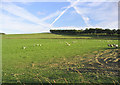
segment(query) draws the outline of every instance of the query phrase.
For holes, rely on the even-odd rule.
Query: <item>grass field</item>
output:
[[[4,35],[3,38],[12,39],[19,39],[17,38],[22,39],[52,39],[50,38],[55,39],[59,39],[57,38],[61,39],[64,38],[62,39],[67,39],[71,38],[69,39],[74,38],[90,38],[92,37],[80,36],[72,35],[74,36],[70,35],[72,36],[68,35],[70,36],[66,35],[59,35],[48,33],[38,33],[34,34],[19,34],[13,35],[15,34],[8,35]]]
[[[118,67],[119,56],[117,55],[118,53],[118,49],[108,47],[107,44],[118,44],[118,40],[116,40],[108,39],[110,40],[98,38],[96,39],[89,36],[71,36],[65,35],[67,36],[44,33],[42,34],[29,34],[9,35],[3,35],[2,46],[2,52],[3,78],[2,82],[5,83],[22,83],[20,84],[27,83],[119,83],[118,78],[119,80],[118,74],[118,70],[120,70]],[[66,42],[70,44],[70,46],[67,45]],[[41,46],[36,45],[41,43]],[[26,47],[25,49],[22,47]]]

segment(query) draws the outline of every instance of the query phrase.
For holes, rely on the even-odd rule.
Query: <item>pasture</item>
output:
[[[2,82],[5,83],[22,83],[20,84],[29,83],[80,83],[119,83],[118,78],[119,80],[118,74],[118,70],[120,70],[118,67],[119,56],[117,55],[118,53],[118,49],[108,47],[107,44],[118,44],[118,40],[108,39],[110,40],[104,39],[92,39],[92,37],[84,36],[68,36],[51,34],[44,33],[46,34],[33,34],[7,35],[3,35],[2,44],[2,65],[3,73],[2,71],[3,78]],[[71,44],[70,45],[69,47],[66,43],[67,43]]]

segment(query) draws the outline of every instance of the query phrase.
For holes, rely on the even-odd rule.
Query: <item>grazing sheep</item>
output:
[[[65,43],[68,44],[68,42]]]
[[[26,49],[26,47],[23,47],[23,49]]]
[[[113,47],[113,45],[112,44],[108,44],[109,47]]]
[[[40,43],[39,46],[42,46]]]
[[[35,44],[32,46],[43,46],[40,44]]]
[[[69,46],[71,45],[67,42],[65,43]]]
[[[112,44],[113,46],[117,44]]]
[[[41,44],[37,44],[37,46],[41,46]]]
[[[109,47],[113,47],[118,48],[118,45],[114,44],[108,44]]]
[[[35,44],[38,46],[39,46],[39,44]]]
[[[114,44],[112,45],[116,48],[118,48],[118,45]]]
[[[69,46],[70,46],[70,44],[66,44]]]

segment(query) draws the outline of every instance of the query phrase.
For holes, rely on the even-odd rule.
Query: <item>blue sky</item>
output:
[[[49,32],[50,29],[61,29],[59,28],[66,29],[83,29],[87,27],[96,27],[109,28],[113,29],[116,28],[117,30],[118,26],[118,3],[116,2],[72,2],[68,1],[70,2],[25,2],[27,3],[21,2],[4,2],[2,3],[2,7],[0,7],[0,15],[2,16],[2,20],[0,22],[0,32],[4,32],[9,34],[18,33],[34,33]]]

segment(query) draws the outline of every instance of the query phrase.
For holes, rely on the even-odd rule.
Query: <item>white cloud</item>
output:
[[[2,14],[3,17],[6,17],[2,20],[4,21],[0,21],[1,31],[7,33],[37,33],[35,32],[39,33],[48,31],[50,29],[47,27],[42,27],[41,25],[37,24],[25,23],[24,20],[20,19],[22,18],[16,18],[11,16],[5,15],[7,14]]]
[[[104,4],[104,2],[91,2],[93,3],[89,3],[88,6],[92,7],[96,7],[102,5],[100,4]]]
[[[104,22],[99,23],[95,25],[97,27],[101,26],[103,28],[107,28],[114,29],[118,28],[118,21],[114,21],[108,22],[104,21]]]
[[[46,17],[41,19],[41,21],[44,21],[52,18],[59,15],[60,13],[60,11],[56,11],[56,12],[51,14]]]
[[[51,24],[46,23],[40,19],[29,12],[23,8],[11,3],[4,3],[2,8],[0,8],[0,10],[3,10],[7,12],[4,12],[0,13],[0,17],[1,16],[3,17],[1,21],[0,20],[1,31],[7,33],[32,33],[37,32],[41,33],[39,32],[44,32],[49,31],[50,25]]]
[[[102,3],[104,2],[96,2],[98,3],[94,2],[90,2],[92,3],[85,3],[87,4],[83,3],[79,3],[73,8],[75,8],[77,13],[81,14],[81,18],[82,16],[86,24],[92,23],[93,22],[97,24],[95,25],[95,24],[91,26],[95,26],[96,28],[96,26],[106,28],[117,28],[118,26],[118,8],[117,3],[109,2],[105,3],[107,2]]]
[[[30,21],[34,23],[39,24],[42,26],[46,26],[44,27],[48,26],[49,28],[50,25],[43,22],[38,18],[30,13],[28,11],[21,7],[15,5],[11,3],[7,4],[4,3],[2,8],[8,12],[12,14],[22,18]]]

